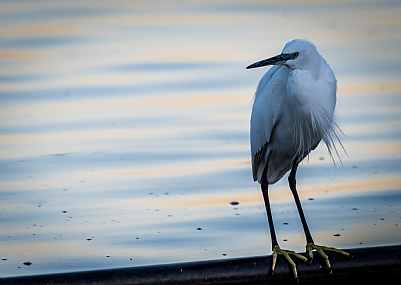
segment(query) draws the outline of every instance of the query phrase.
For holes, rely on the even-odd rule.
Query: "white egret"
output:
[[[313,250],[317,250],[324,259],[331,273],[331,266],[327,256],[323,251],[333,251],[351,257],[348,253],[338,249],[316,245],[313,240],[306,221],[296,189],[296,173],[298,165],[311,151],[315,149],[322,139],[325,143],[332,158],[333,149],[337,153],[334,144],[334,139],[339,140],[338,135],[339,129],[334,120],[334,111],[336,103],[336,79],[332,70],[325,60],[318,52],[313,44],[309,41],[296,39],[287,43],[281,54],[255,63],[247,67],[247,69],[265,66],[274,65],[265,74],[260,81],[256,91],[252,110],[250,136],[253,178],[261,184],[267,214],[271,237],[273,254],[272,273],[275,267],[277,255],[283,255],[291,265],[296,279],[298,278],[295,264],[289,255],[295,256],[308,263],[307,258],[292,251],[284,250],[279,247],[276,236],[268,196],[268,185],[276,183],[291,169],[288,180],[300,217],[306,237],[306,250],[309,256],[309,264],[313,258]]]

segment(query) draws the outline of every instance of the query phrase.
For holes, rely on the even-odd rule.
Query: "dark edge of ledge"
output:
[[[276,267],[273,277],[269,273],[271,262],[271,256],[240,258],[156,265],[113,269],[28,276],[1,278],[1,284],[5,285],[18,284],[143,284],[190,284],[194,285],[207,284],[264,284],[295,283],[292,273],[287,263],[282,257],[278,258]],[[315,253],[313,262],[310,266],[300,260],[294,259],[297,265],[300,284],[322,284],[323,280],[325,285],[341,282],[345,284],[359,282],[366,284],[401,284],[401,245],[393,245],[390,246],[351,249],[345,250],[353,255],[351,259],[335,253],[326,252],[333,267],[333,274],[330,274],[323,264],[321,258]]]

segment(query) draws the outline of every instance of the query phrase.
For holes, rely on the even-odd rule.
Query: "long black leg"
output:
[[[307,243],[314,243],[309,229],[306,221],[300,201],[296,188],[296,174],[297,168],[299,163],[294,162],[290,174],[288,178],[289,184],[289,186],[294,197],[295,202],[299,213],[302,224],[304,230]]]
[[[269,202],[268,191],[267,171],[267,167],[265,167],[261,180],[261,189],[263,194],[266,210],[268,221],[270,232],[272,245],[272,249],[278,244],[275,232],[274,224],[273,222],[270,204]]]
[[[269,226],[270,230],[272,246],[273,253],[272,260],[272,264],[270,274],[273,274],[275,267],[278,255],[282,255],[287,261],[291,267],[295,278],[298,281],[298,277],[295,262],[291,259],[290,255],[294,256],[304,261],[304,262],[308,262],[307,258],[293,251],[283,250],[279,247],[276,236],[275,231],[269,200],[268,193],[267,167],[266,164],[261,180],[261,187],[264,199]]]

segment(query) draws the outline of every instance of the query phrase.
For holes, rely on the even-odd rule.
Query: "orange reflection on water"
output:
[[[263,197],[261,191],[257,190],[250,191],[245,189],[243,193],[238,193],[238,192],[227,195],[227,192],[218,193],[218,191],[214,191],[214,192],[207,195],[203,194],[187,196],[177,196],[172,200],[164,201],[160,200],[152,202],[152,205],[156,206],[160,208],[173,208],[198,207],[206,209],[216,207],[230,206],[229,203],[234,201],[239,202],[239,206],[242,206],[244,204],[263,204]],[[259,189],[256,184],[255,185],[256,189]]]
[[[0,51],[0,59],[4,60],[25,59],[37,58],[42,53],[40,52],[34,51],[36,52],[30,51],[6,51],[2,50],[4,51]]]
[[[366,141],[362,144],[357,141],[351,142],[347,142],[347,152],[351,155],[352,159],[362,161],[367,160],[371,160],[372,158],[376,158],[380,159],[389,158],[393,159],[400,156],[400,152],[401,148],[400,142],[396,141],[386,140],[388,141],[377,141],[379,142],[371,141]],[[368,127],[364,126],[365,131],[369,131]],[[358,132],[355,126],[355,133],[358,134],[360,130]]]
[[[4,255],[11,254],[17,252],[30,252],[35,251],[46,252],[50,254],[55,253],[53,252],[63,250],[60,246],[58,242],[52,242],[46,241],[46,243],[34,243],[32,242],[24,244],[25,243],[21,243],[13,245],[8,245],[4,247],[2,247],[2,252]],[[66,249],[65,253],[69,253],[67,252],[71,250],[71,247],[70,249]],[[15,230],[11,233],[16,234]]]
[[[401,82],[397,81],[392,81],[394,82],[384,82],[366,83],[362,85],[339,85],[338,88],[338,93],[340,94],[344,93],[361,94],[372,93],[382,91],[392,92],[401,91]]]
[[[116,130],[101,130],[79,131],[66,132],[54,133],[34,134],[14,135],[5,135],[0,137],[0,143],[5,144],[9,144],[11,145],[21,143],[31,143],[42,142],[46,143],[59,142],[57,143],[66,142],[73,141],[73,140],[82,142],[83,139],[88,139],[92,140],[108,138],[114,138],[133,137],[146,135],[154,133],[161,133],[154,129],[118,129]]]
[[[205,25],[212,25],[218,23],[238,23],[238,18],[234,15],[227,15],[215,14],[217,15],[210,14],[206,16],[202,15],[179,15],[175,14],[169,15],[164,14],[162,15],[138,15],[134,17],[131,16],[114,18],[115,17],[110,18],[109,21],[115,24],[117,21],[123,24],[149,25],[188,25],[198,24]]]
[[[232,201],[238,201],[240,205],[247,204],[263,204],[263,198],[259,186],[256,182],[253,189],[244,189],[243,193],[234,193],[228,196],[226,192],[210,194],[209,196],[203,195],[187,197],[186,196],[178,197],[172,201],[165,202],[161,201],[155,201],[158,203],[158,207],[184,207],[186,206],[201,207],[223,206]],[[386,179],[382,179],[358,182],[353,182],[336,185],[325,185],[317,189],[316,188],[308,190],[306,185],[298,186],[299,194],[302,200],[303,200],[309,197],[316,197],[320,195],[341,196],[350,196],[354,195],[358,192],[376,191],[398,189],[400,188],[400,179],[396,178],[390,178]],[[272,185],[271,200],[272,205],[276,205],[282,203],[287,203],[293,201],[293,197],[290,190],[287,188],[283,188],[280,186],[276,189]]]
[[[387,177],[389,178],[367,180],[354,182],[350,182],[346,184],[335,185],[329,186],[331,185],[325,186],[325,190],[331,193],[346,192],[355,192],[364,191],[362,192],[373,191],[388,190],[399,189],[401,186],[401,181],[399,177],[391,177],[393,178]]]
[[[11,28],[5,29],[1,32],[3,37],[22,37],[43,36],[58,36],[68,34],[72,34],[79,29],[73,29],[74,25],[69,25],[67,26],[53,23],[52,25],[24,25],[16,26]]]

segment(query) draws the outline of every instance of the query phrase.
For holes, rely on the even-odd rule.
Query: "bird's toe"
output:
[[[308,243],[306,246],[307,252],[309,253],[310,259],[310,261],[312,256],[313,258],[313,250],[316,250],[321,257],[323,259],[327,269],[331,272],[329,273],[332,274],[332,268],[329,259],[327,255],[324,251],[334,252],[340,254],[341,254],[349,258],[352,258],[352,255],[347,252],[343,251],[343,250],[332,247],[328,247],[314,244],[315,243]]]

